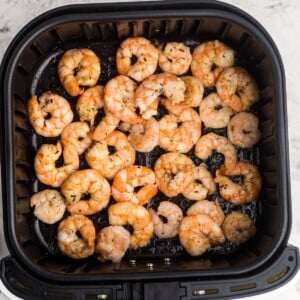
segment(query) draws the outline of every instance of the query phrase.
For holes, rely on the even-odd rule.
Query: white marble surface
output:
[[[300,150],[300,125],[298,113],[300,116],[300,101],[299,92],[300,70],[299,66],[300,58],[299,50],[300,46],[300,25],[299,21],[300,15],[300,1],[296,0],[227,0],[225,1],[234,5],[246,11],[260,22],[272,36],[280,50],[286,71],[288,113],[289,139],[291,174],[291,183],[293,207],[293,222],[291,235],[289,240],[290,244],[300,247],[300,218],[297,212],[300,211],[300,199],[298,199],[300,194],[300,156],[298,151]],[[99,1],[55,0],[41,1],[39,0],[0,0],[0,61],[4,52],[12,39],[23,26],[36,16],[49,9],[67,4],[76,3],[94,3],[106,1]],[[291,300],[296,299],[300,299],[300,274],[289,284],[271,293],[255,297],[255,299],[282,299],[287,296]],[[8,253],[5,243],[2,231],[2,210],[1,208],[0,219],[0,258]],[[12,298],[12,296],[5,297],[3,287],[0,295],[0,299]]]

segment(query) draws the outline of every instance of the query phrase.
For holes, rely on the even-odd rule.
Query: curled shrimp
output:
[[[234,51],[230,47],[217,40],[206,42],[200,45],[195,48],[192,55],[191,72],[195,76],[203,83],[205,87],[213,87],[221,72],[226,68],[230,67],[234,65]]]
[[[91,256],[94,252],[94,246],[96,234],[94,225],[92,221],[83,215],[79,214],[74,215],[70,216],[60,222],[57,233],[57,241],[59,249],[65,254],[70,257],[74,259],[82,259]],[[79,232],[81,237],[76,233]]]
[[[34,166],[37,178],[43,183],[50,186],[55,187],[59,187],[68,176],[74,172],[79,168],[79,158],[77,150],[75,146],[71,144],[66,144],[63,148],[60,140],[56,145],[50,144],[43,144],[38,150],[34,160]],[[64,165],[60,167],[56,167],[55,163],[58,160],[63,152]]]
[[[188,71],[192,60],[192,56],[189,48],[182,43],[170,42],[165,45],[160,45],[158,49],[159,49],[159,58],[158,62],[161,69],[166,72],[176,75],[182,75]]]
[[[205,160],[212,154],[213,150],[214,150],[224,155],[224,164],[226,169],[231,170],[229,169],[234,169],[237,161],[237,155],[235,150],[232,144],[224,137],[211,132],[201,137],[200,138],[197,143],[195,147],[195,155],[200,158],[200,159]]]
[[[176,151],[178,152],[185,153],[191,150],[198,140],[201,134],[201,121],[198,113],[192,108],[185,105],[178,104],[176,105],[172,105],[170,100],[164,99],[162,102],[170,113],[164,116],[159,122],[159,146],[165,150],[172,152]]]
[[[111,191],[110,185],[106,179],[97,170],[89,169],[77,171],[70,175],[63,183],[61,187],[61,192],[65,198],[66,203],[68,212],[72,214],[76,214],[79,213],[85,215],[89,215],[94,214],[100,211],[108,205],[110,197]],[[88,200],[82,200],[83,196],[88,196]]]
[[[139,82],[142,81],[154,73],[157,67],[158,61],[158,51],[156,47],[148,40],[142,37],[132,37],[127,39],[123,41],[117,51],[116,57],[116,61],[117,69],[120,74],[128,76]],[[133,64],[131,63],[134,56],[138,60]]]
[[[179,230],[179,238],[182,245],[189,254],[193,256],[198,256],[202,254],[209,248],[214,245],[221,244],[225,242],[225,238],[223,233],[219,225],[209,216],[205,214],[198,214],[184,217],[180,225]]]
[[[149,168],[142,166],[135,165],[124,168],[117,172],[113,179],[112,188],[112,195],[116,202],[121,202],[130,201],[138,204],[143,205],[150,201],[157,193],[158,189],[157,188],[156,180],[154,172]],[[139,187],[141,188],[136,192],[134,190]]]
[[[159,96],[163,95],[167,98],[171,100],[172,104],[180,103],[184,101],[185,86],[184,81],[174,75],[166,73],[161,73],[159,74],[155,74],[151,76],[145,80],[140,84],[136,90],[135,94],[135,98],[136,104],[140,111],[140,113],[144,119],[148,119],[152,116],[157,114],[157,110],[154,109],[158,103]]]
[[[29,120],[33,127],[36,133],[45,137],[56,137],[60,135],[66,125],[72,122],[73,117],[73,113],[70,106],[69,102],[65,99],[57,94],[56,94],[49,91],[42,94],[39,98],[35,95],[30,98],[27,105],[28,107],[28,112]]]
[[[167,201],[162,201],[159,205],[156,212],[154,209],[148,209],[152,217],[152,221],[154,226],[154,234],[160,238],[173,238],[178,234],[179,226],[183,218],[183,214],[181,208],[177,205],[171,202]],[[161,216],[168,220],[165,223],[161,218]]]
[[[62,219],[65,211],[66,206],[63,198],[59,192],[55,190],[46,189],[36,193],[30,198],[30,206],[34,208],[34,212],[35,217],[42,221],[44,223],[49,224],[53,224]]]
[[[117,127],[119,125],[120,119],[115,116],[114,114],[106,112],[105,116],[103,117],[101,121],[97,126],[91,136],[94,141],[100,141],[108,137],[108,135],[112,133]]]
[[[128,77],[123,75],[118,75],[107,82],[104,89],[104,95],[105,107],[107,111],[112,113],[116,117],[125,122],[132,124],[136,124],[142,121],[135,111],[136,107],[134,96],[135,91],[136,87],[136,83]]]
[[[233,117],[229,122],[227,130],[228,138],[233,144],[243,148],[250,148],[256,144],[259,140],[261,136],[260,131],[258,127],[259,126],[259,122],[258,118],[254,115],[250,113],[244,112],[240,112]]]
[[[222,225],[222,227],[224,234],[228,240],[236,244],[239,244],[244,243],[254,236],[256,233],[256,227],[252,219],[246,214],[241,212],[235,211],[232,212],[226,215],[225,219]]]
[[[75,146],[77,150],[79,155],[80,155],[85,152],[86,149],[91,145],[92,141],[90,137],[89,138],[90,129],[88,124],[84,122],[72,122],[66,126],[62,132],[61,137],[61,141],[63,145],[71,144]]]
[[[212,194],[215,192],[216,188],[214,180],[212,176],[204,163],[203,163],[198,166],[195,166],[193,169],[192,180],[190,184],[186,187],[182,193],[184,197],[190,200],[202,200],[206,198],[208,194]]]
[[[139,124],[133,125],[130,128],[130,133],[128,137],[129,141],[136,151],[143,152],[149,152],[153,150],[158,144],[159,138],[159,125],[157,121],[152,116],[151,118],[147,120],[143,120],[143,122]]]
[[[200,80],[197,78],[193,76],[185,76],[180,78],[185,82],[185,84],[186,88],[184,101],[181,103],[192,107],[198,107],[200,104],[202,100],[204,92],[204,87]]]
[[[96,238],[95,253],[99,254],[98,259],[105,261],[109,260],[113,262],[113,263],[117,263],[121,261],[124,255],[129,247],[130,243],[130,233],[125,229],[121,226],[107,226],[99,231]]]
[[[232,67],[223,71],[219,77],[216,84],[217,93],[223,102],[237,112],[244,111],[248,111],[253,104],[259,100],[259,90],[255,80],[246,70],[240,67]]]
[[[185,188],[189,185],[192,179],[193,170],[194,164],[192,160],[187,156],[183,154],[174,152],[170,152],[160,156],[155,163],[154,170],[157,179],[158,187],[166,196],[170,197],[174,197],[183,192]]]
[[[261,189],[262,183],[261,176],[256,166],[252,164],[245,162],[240,161],[236,163],[235,168],[230,170],[226,169],[223,164],[219,170],[218,168],[216,175],[215,182],[219,184],[219,191],[222,197],[226,200],[236,205],[244,204],[252,201],[256,200],[258,196]],[[228,176],[242,176],[243,178],[242,183],[234,183]]]
[[[223,222],[225,217],[223,211],[218,202],[219,201],[215,201],[201,200],[203,201],[198,201],[195,203],[190,207],[189,208],[186,213],[188,216],[191,215],[204,214],[209,216],[220,226],[221,226]]]
[[[72,96],[76,96],[83,93],[84,89],[80,86],[86,86],[90,87],[95,86],[99,78],[101,69],[100,66],[100,61],[96,54],[92,50],[84,48],[79,49],[72,49],[65,52],[59,62],[58,67],[58,72],[59,78],[66,91]]]
[[[229,122],[231,117],[234,113],[234,111],[228,106],[224,105],[220,98],[219,97],[216,93],[212,93],[203,99],[201,103],[199,113],[200,111],[200,117],[206,127],[213,128],[223,128],[227,126]]]
[[[85,156],[86,160],[90,167],[99,171],[100,171],[103,176],[111,180],[119,170],[123,168],[131,165],[135,163],[136,154],[134,149],[130,143],[126,135],[119,131],[114,131],[108,135],[106,139],[97,142],[86,151]],[[112,154],[109,150],[113,150]]]
[[[76,110],[79,116],[80,121],[83,122],[88,122],[91,127],[94,125],[94,121],[97,113],[99,109],[101,109],[104,105],[104,87],[99,85],[94,87],[93,87],[86,90],[80,97],[77,101],[76,106]]]
[[[146,246],[149,242],[153,234],[153,225],[150,213],[143,206],[136,204],[132,202],[121,202],[109,206],[108,211],[109,223],[112,225],[125,225],[130,224],[133,228],[133,232],[130,238],[130,249],[136,249],[140,247]]]

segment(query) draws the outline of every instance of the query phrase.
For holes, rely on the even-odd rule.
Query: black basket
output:
[[[47,12],[26,25],[10,45],[2,62],[0,76],[2,189],[4,224],[6,240],[12,257],[2,260],[1,277],[7,287],[17,295],[32,299],[143,299],[183,299],[240,297],[274,288],[288,281],[299,269],[298,250],[287,245],[291,224],[291,210],[286,105],[285,77],[280,55],[272,39],[256,20],[233,6],[217,2],[188,0],[139,3],[95,4],[66,6]],[[238,54],[238,64],[247,68],[256,77],[261,93],[261,98],[254,108],[260,119],[262,138],[258,147],[248,152],[238,151],[239,158],[257,163],[263,178],[263,188],[258,202],[238,208],[250,213],[256,221],[258,228],[257,236],[243,246],[234,248],[230,243],[218,249],[212,249],[202,257],[192,258],[185,255],[177,240],[168,241],[162,245],[154,239],[149,247],[138,252],[129,253],[120,264],[102,263],[93,258],[76,262],[65,258],[57,252],[55,241],[55,227],[47,227],[34,219],[29,203],[30,195],[42,187],[34,176],[33,159],[37,146],[46,141],[34,133],[28,121],[26,105],[30,96],[50,89],[59,93],[75,103],[65,92],[57,80],[57,62],[64,50],[75,47],[90,47],[102,58],[102,72],[99,83],[103,84],[116,74],[114,54],[121,41],[128,36],[144,36],[154,42],[183,41],[192,48],[197,44],[210,39],[218,39],[234,48]],[[234,207],[224,203],[222,207],[227,213]],[[162,250],[167,248],[175,250],[167,254]]]

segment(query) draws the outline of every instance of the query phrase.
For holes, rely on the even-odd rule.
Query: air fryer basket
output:
[[[115,299],[138,299],[142,297],[149,299],[161,299],[174,293],[172,299],[188,299],[202,295],[201,298],[232,297],[258,292],[278,286],[292,277],[299,268],[297,248],[286,247],[291,224],[291,206],[289,186],[289,170],[285,83],[284,72],[280,56],[271,38],[255,20],[237,8],[217,2],[189,0],[183,3],[172,1],[138,3],[76,5],[59,8],[45,13],[24,27],[9,47],[3,60],[0,74],[1,92],[1,150],[2,180],[5,234],[12,257],[2,261],[1,278],[17,294],[33,299],[43,297],[47,299],[69,298],[80,299],[96,299],[102,294]],[[29,96],[49,90],[55,91],[67,98],[74,104],[76,100],[66,94],[57,79],[57,63],[63,51],[76,47],[90,47],[100,56],[102,72],[100,78],[100,85],[116,75],[114,54],[121,41],[128,36],[144,36],[154,42],[183,41],[192,48],[197,44],[210,39],[219,39],[234,48],[238,54],[238,64],[244,66],[256,77],[261,93],[261,99],[254,109],[260,118],[262,137],[259,146],[251,151],[239,151],[239,158],[250,161],[258,165],[263,178],[263,188],[258,202],[239,207],[253,216],[257,223],[258,231],[255,238],[242,247],[235,247],[229,243],[223,247],[211,250],[202,257],[192,258],[185,255],[177,239],[161,243],[154,240],[148,248],[129,253],[120,264],[102,263],[94,259],[75,261],[67,259],[58,253],[55,244],[55,227],[45,226],[34,219],[28,202],[32,193],[44,187],[34,177],[33,158],[37,147],[46,141],[34,133],[28,121],[26,105]],[[222,207],[225,212],[232,210],[233,206],[222,202]],[[107,221],[95,217],[94,221],[99,227]],[[160,277],[165,283],[155,282]],[[116,283],[107,285],[106,280]]]

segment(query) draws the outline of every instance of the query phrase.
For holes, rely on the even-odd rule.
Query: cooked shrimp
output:
[[[143,166],[133,165],[124,168],[117,172],[113,179],[112,188],[112,195],[116,202],[121,202],[130,201],[138,204],[143,205],[150,201],[157,193],[158,189],[157,188],[156,180],[154,172],[149,168]],[[135,192],[135,189],[139,187],[139,191]]]
[[[153,225],[150,214],[147,209],[140,205],[136,204],[132,202],[123,202],[110,205],[108,211],[109,223],[112,225],[125,225],[130,224],[133,228],[133,232],[130,238],[130,249],[136,249],[140,247],[146,246],[149,242],[153,234]]]
[[[148,119],[152,116],[157,114],[157,112],[154,108],[158,102],[157,101],[159,96],[162,95],[171,100],[172,104],[180,103],[184,101],[185,86],[184,81],[174,75],[166,73],[159,73],[151,76],[142,82],[136,90],[135,94],[135,98],[136,104],[139,109],[141,114],[144,119]]]
[[[234,65],[234,51],[230,47],[217,40],[206,42],[200,45],[195,48],[192,55],[191,72],[195,76],[203,83],[205,87],[213,87],[215,84],[217,79],[222,71],[226,68],[230,67]]]
[[[166,115],[159,121],[159,146],[165,150],[173,152],[174,151],[185,153],[191,150],[198,140],[201,134],[201,121],[198,113],[192,108],[185,105],[178,104],[176,105],[171,105],[171,100],[163,99],[162,102],[168,110],[171,113]]]
[[[29,120],[37,134],[41,135],[45,137],[55,137],[59,136],[66,125],[72,122],[73,117],[73,113],[70,106],[69,102],[65,99],[57,94],[53,93],[49,91],[42,94],[39,98],[35,95],[30,98],[28,102],[28,112]]]
[[[130,244],[130,233],[125,229],[121,226],[107,226],[99,231],[97,235],[96,240],[95,253],[99,254],[98,259],[105,261],[109,260],[113,262],[113,263],[117,263],[121,261]]]
[[[136,150],[140,152],[149,152],[153,150],[158,144],[159,136],[159,125],[157,121],[153,117],[149,118],[151,119],[145,120],[140,124],[132,125],[130,131],[128,138],[131,144],[134,148]]]
[[[259,90],[257,85],[253,77],[244,69],[240,67],[233,67],[227,69],[222,72],[217,81],[216,86],[217,92],[222,101],[227,105],[237,112],[244,111],[248,111],[253,104],[259,100]]]
[[[256,144],[259,140],[261,136],[260,131],[258,127],[259,126],[259,122],[258,118],[254,115],[250,113],[244,112],[240,112],[233,117],[229,122],[227,130],[228,138],[233,144],[243,148],[250,148]]]
[[[34,208],[34,212],[35,217],[42,221],[44,223],[49,224],[53,224],[60,220],[63,216],[65,211],[66,206],[63,198],[59,192],[55,190],[46,189],[36,193],[31,197],[30,202],[30,206]]]
[[[85,156],[86,160],[90,167],[99,171],[100,171],[103,176],[111,180],[119,170],[130,165],[134,164],[136,155],[135,151],[125,134],[119,131],[114,131],[108,135],[107,138],[96,143],[86,151]],[[114,151],[111,153],[109,152]]]
[[[99,78],[101,69],[100,66],[100,61],[96,54],[92,50],[84,48],[80,49],[72,49],[65,52],[59,62],[58,67],[58,72],[59,78],[66,91],[72,96],[76,96],[84,92],[82,86],[86,86],[90,87],[95,86]]]
[[[57,241],[59,249],[65,254],[70,257],[74,259],[82,259],[91,256],[94,252],[94,246],[96,234],[94,225],[92,221],[83,215],[77,214],[68,217],[60,222],[57,233]],[[79,232],[81,237],[76,233]]]
[[[192,56],[189,48],[182,43],[170,42],[165,45],[160,45],[158,49],[159,49],[159,61],[158,59],[159,67],[164,71],[176,75],[182,75],[188,71],[192,60]]]
[[[234,113],[234,112],[230,107],[223,104],[223,103],[216,93],[212,93],[203,99],[201,103],[199,113],[200,111],[200,117],[206,127],[213,128],[223,128],[227,126],[229,122],[231,117]]]
[[[220,226],[221,226],[223,222],[225,217],[223,211],[218,202],[219,201],[215,201],[201,200],[203,201],[198,201],[190,207],[189,208],[186,213],[188,216],[190,215],[205,214],[209,216]]]
[[[177,205],[171,202],[167,201],[162,201],[159,205],[156,212],[154,209],[148,209],[152,217],[152,221],[154,226],[154,233],[160,238],[173,238],[178,234],[179,226],[183,218],[183,214],[181,208]],[[161,216],[168,220],[165,223],[161,218]]]
[[[182,193],[184,197],[190,200],[201,200],[205,199],[208,194],[212,194],[215,192],[216,188],[213,177],[212,176],[204,163],[201,164],[193,168],[192,180],[190,184],[186,187]]]
[[[104,105],[104,87],[99,85],[88,89],[81,95],[76,104],[76,110],[79,116],[80,121],[84,122],[88,122],[91,127],[95,124],[94,123],[95,117],[99,109],[101,109]]]
[[[59,187],[65,179],[79,168],[79,158],[77,150],[75,146],[71,144],[66,144],[63,149],[62,146],[61,141],[58,141],[56,145],[50,144],[43,144],[38,150],[34,160],[34,166],[37,178],[43,183],[50,186],[55,187]],[[56,162],[60,157],[63,153],[64,165],[60,167],[56,167]]]
[[[195,155],[200,158],[200,159],[205,160],[212,154],[213,150],[214,150],[224,155],[224,164],[227,170],[232,169],[235,167],[237,160],[237,155],[235,150],[232,144],[224,137],[211,132],[201,137],[200,138],[197,143],[195,147]]]
[[[76,214],[79,213],[85,215],[89,215],[94,214],[100,211],[108,205],[110,197],[111,191],[110,185],[106,179],[96,170],[90,169],[86,169],[77,171],[70,175],[63,183],[61,187],[61,192],[65,198],[66,203],[68,212],[72,214]],[[82,200],[82,198],[88,196],[88,200]]]
[[[61,140],[63,145],[72,144],[76,147],[77,150],[79,155],[80,155],[85,152],[86,149],[91,145],[92,141],[90,137],[89,138],[90,129],[88,124],[84,122],[74,122],[67,125],[62,132],[61,136]]]
[[[180,225],[179,230],[179,238],[182,245],[189,254],[193,256],[198,256],[202,254],[209,248],[214,245],[221,244],[225,242],[225,238],[223,233],[221,229],[217,223],[209,216],[205,214],[198,214],[184,217]]]
[[[200,80],[197,78],[193,76],[184,76],[186,77],[181,77],[185,84],[186,88],[184,101],[181,103],[192,107],[198,107],[200,104],[202,100],[204,92],[204,87]]]
[[[104,116],[99,124],[98,124],[93,133],[91,136],[93,140],[98,141],[100,141],[108,137],[108,135],[114,131],[116,129],[120,122],[120,121],[121,120],[111,113],[106,112],[105,116]]]
[[[219,191],[222,197],[226,200],[234,204],[239,205],[250,202],[256,200],[258,196],[261,189],[262,183],[261,176],[256,166],[252,164],[245,162],[240,161],[236,163],[235,168],[230,170],[225,170],[224,165],[217,171],[216,175],[215,182],[219,184]],[[242,183],[236,183],[226,176],[243,176]]]
[[[112,113],[116,117],[125,122],[132,124],[136,124],[141,122],[142,120],[135,111],[136,110],[136,106],[134,98],[134,94],[136,87],[136,83],[128,77],[123,75],[118,75],[107,82],[107,83],[104,89],[104,95],[105,107],[107,111]]]
[[[240,244],[246,242],[256,234],[256,227],[252,219],[247,214],[240,212],[234,211],[226,215],[226,216],[224,221],[222,225],[223,232],[227,239],[236,244]]]
[[[154,169],[159,189],[168,197],[174,197],[183,192],[185,188],[189,185],[192,179],[193,170],[194,164],[192,160],[184,154],[171,152],[160,156],[155,163]]]
[[[131,37],[133,38],[128,38],[124,41],[121,44],[117,51],[116,57],[116,61],[117,69],[120,74],[128,76],[139,82],[142,81],[154,73],[157,67],[158,61],[158,49],[148,40],[142,37]],[[132,58],[136,57],[137,61],[132,65]]]

